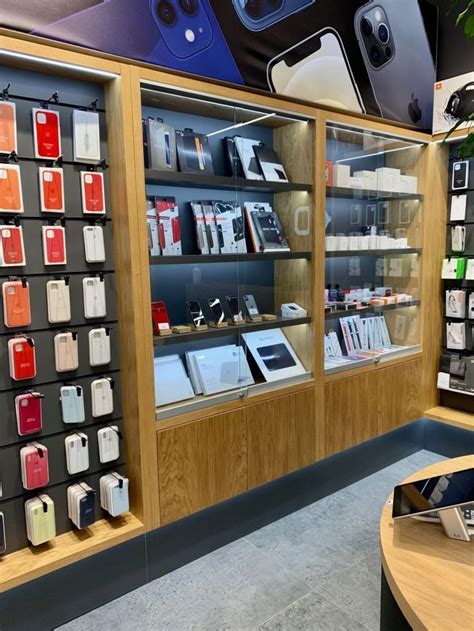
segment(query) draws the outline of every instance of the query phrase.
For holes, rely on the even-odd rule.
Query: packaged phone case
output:
[[[7,281],[2,284],[4,323],[7,328],[27,327],[31,325],[30,291],[28,282],[24,279],[20,280],[15,280]]]
[[[83,214],[89,214],[104,215],[106,212],[105,204],[104,181],[103,173],[87,171],[83,171],[81,174],[81,184],[82,202]]]
[[[37,392],[28,392],[15,396],[15,405],[17,424],[17,429],[19,436],[24,436],[40,432],[43,428],[42,411],[42,403],[43,395]]]
[[[49,109],[33,108],[32,112],[33,118],[34,144],[34,148],[35,158],[53,160],[58,159],[61,155],[60,117],[58,112]]]
[[[83,290],[84,312],[84,317],[87,319],[104,318],[107,314],[106,306],[105,285],[103,277],[97,276],[99,277],[88,277],[83,279]]]
[[[69,385],[64,385],[60,387],[60,399],[63,423],[68,424],[85,423],[85,411],[83,391],[82,386],[71,384]]]
[[[99,114],[95,112],[80,110],[73,110],[73,132],[74,160],[82,162],[100,162],[100,139]]]
[[[83,230],[85,257],[87,263],[101,263],[106,261],[104,234],[104,230],[102,226],[85,226]]]
[[[0,101],[0,154],[9,154],[13,152],[18,153],[17,144],[16,110],[16,106],[14,102],[8,101]]]
[[[35,546],[40,545],[52,540],[56,535],[55,512],[55,508],[53,500],[47,494],[40,494],[39,496],[25,501],[25,515],[27,535],[30,542]]]
[[[100,378],[93,381],[91,384],[92,416],[95,418],[107,415],[112,414],[114,410],[113,389],[113,380],[109,378]]]
[[[0,212],[18,214],[24,212],[20,168],[18,165],[0,164]]]
[[[42,226],[44,262],[45,266],[52,265],[66,265],[67,263],[66,243],[65,234],[65,228],[61,226]]]
[[[129,480],[114,471],[113,473],[100,477],[100,497],[101,507],[113,517],[123,514],[129,511]]]
[[[27,491],[45,486],[49,483],[48,449],[43,445],[39,443],[32,443],[21,448],[20,453],[21,473],[23,486]]]
[[[120,433],[117,425],[113,425],[98,429],[97,436],[99,455],[99,459],[102,464],[114,461],[118,459],[120,455]]]
[[[36,362],[35,345],[32,338],[24,336],[13,338],[8,341],[8,347],[10,370],[10,378],[16,381],[27,380],[33,379],[36,375]]]
[[[22,226],[1,225],[0,228],[0,266],[7,267],[11,266],[15,267],[20,266],[25,266],[26,264]]]
[[[77,432],[65,438],[65,445],[66,465],[68,473],[72,475],[85,471],[89,468],[89,455],[88,438],[86,434],[81,432]]]
[[[48,319],[49,323],[53,324],[69,322],[71,319],[71,306],[69,281],[65,279],[59,279],[55,280],[47,281],[46,285],[47,297]]]
[[[65,213],[64,188],[64,177],[62,168],[49,168],[39,167],[39,174],[40,197],[41,207],[41,212],[48,213],[57,213],[61,214]]]
[[[58,334],[54,338],[55,361],[56,371],[59,372],[67,372],[77,370],[79,366],[78,347],[78,337],[76,332],[63,332]]]
[[[70,486],[67,490],[68,517],[79,530],[90,526],[96,521],[96,491],[91,488],[88,484],[81,482]]]
[[[90,366],[94,367],[109,364],[111,360],[110,332],[104,327],[89,330],[89,356]]]

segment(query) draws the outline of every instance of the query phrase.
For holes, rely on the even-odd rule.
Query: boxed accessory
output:
[[[332,169],[332,179],[334,187],[341,187],[346,188],[350,187],[350,183],[351,171],[350,166],[346,165],[337,164],[333,164]]]
[[[210,254],[219,254],[220,250],[219,239],[217,229],[216,221],[213,209],[213,201],[202,201],[201,204],[202,213],[204,220],[205,230],[208,248]]]
[[[30,291],[29,284],[25,278],[18,280],[13,280],[7,281],[2,284],[4,322],[6,328],[26,327],[31,325]]]
[[[114,471],[113,473],[100,477],[100,497],[101,507],[113,517],[121,515],[129,511],[129,480]]]
[[[468,311],[468,318],[473,319],[474,317],[474,291],[473,291],[469,294]]]
[[[72,475],[85,471],[89,468],[89,458],[88,437],[86,433],[78,432],[65,437],[65,444],[66,466],[69,474]]]
[[[91,384],[92,416],[95,418],[112,414],[114,410],[113,388],[114,384],[113,379],[104,377],[94,380]]]
[[[448,349],[455,350],[462,350],[466,349],[466,327],[465,322],[447,322],[446,325],[446,345]]]
[[[161,253],[159,229],[155,198],[147,198],[146,203],[147,230],[148,238],[148,247],[150,256],[159,256]]]
[[[56,213],[65,214],[64,187],[64,177],[62,168],[51,168],[39,167],[38,171],[39,175],[40,199],[40,208],[42,213]]]
[[[194,359],[197,371],[199,382],[202,386],[204,395],[206,396],[245,386],[252,385],[254,380],[244,352],[243,348],[239,346],[228,346],[201,350],[194,355]]]
[[[48,320],[50,324],[54,324],[68,322],[71,320],[71,306],[70,295],[69,278],[57,279],[46,282],[48,316]]]
[[[88,333],[89,341],[89,362],[91,367],[106,365],[110,363],[111,359],[111,355],[110,334],[107,328],[103,327],[92,329]]]
[[[99,459],[102,464],[114,461],[118,459],[120,455],[120,442],[121,434],[117,425],[111,425],[106,427],[99,429],[97,433],[97,438],[99,454]]]
[[[461,225],[451,226],[451,249],[453,253],[463,253],[465,249],[466,241],[466,227]]]
[[[26,264],[22,226],[2,225],[0,227],[0,266],[6,267],[11,266],[25,266]]]
[[[60,117],[58,112],[47,109],[32,108],[33,121],[34,143],[34,150],[35,158],[39,159],[54,160],[58,159],[61,155],[61,144]]]
[[[84,226],[83,231],[85,258],[87,263],[102,263],[106,261],[104,235],[104,228],[101,226],[96,225],[92,226]]]
[[[465,221],[466,217],[467,205],[468,197],[466,193],[461,195],[451,195],[450,216],[450,221]]]
[[[20,168],[18,165],[0,164],[0,212],[18,214],[24,212]]]
[[[456,318],[464,318],[466,310],[466,292],[463,290],[446,290],[446,311],[445,313],[447,317]]]
[[[256,156],[262,173],[266,181],[283,182],[289,182],[286,173],[276,152],[272,148],[267,147],[262,143],[259,145],[254,147],[254,151]]]
[[[20,452],[21,474],[23,487],[27,490],[30,490],[41,487],[46,486],[49,482],[48,449],[43,445],[39,443],[31,443],[21,448]]]
[[[255,152],[255,148],[260,146],[260,142],[261,141],[247,138],[243,138],[239,136],[234,136],[234,141],[242,166],[246,178],[252,180],[264,180]]]
[[[73,110],[73,138],[74,160],[81,162],[100,162],[101,158],[100,147],[100,138],[99,115],[97,112],[81,110]]]
[[[213,175],[214,173],[208,137],[202,134],[196,133],[191,129],[186,129],[183,131],[176,130],[176,145],[180,171],[190,173],[199,173]]]
[[[104,277],[101,275],[93,277],[87,277],[82,280],[83,288],[84,317],[87,319],[103,318],[107,316],[105,286]]]
[[[286,251],[290,251],[287,239],[276,213],[263,211],[251,211],[251,217],[252,223],[256,231],[260,245],[260,251],[267,252]]]
[[[400,188],[400,170],[394,168],[382,167],[376,169],[377,179],[377,188],[379,191],[392,192],[399,192]]]
[[[298,318],[307,317],[307,311],[296,303],[285,303],[281,305],[281,314],[283,318]]]
[[[154,358],[155,392],[156,406],[162,406],[192,398],[194,397],[194,391],[185,369],[182,360],[178,354]]]
[[[149,168],[162,170],[177,171],[176,143],[175,130],[168,125],[164,124],[161,118],[156,119],[148,118],[146,122],[148,137],[148,162]]]
[[[83,214],[103,215],[106,214],[105,200],[104,181],[103,173],[91,171],[80,171],[81,183],[82,209]]]
[[[472,258],[466,261],[464,258],[465,264],[465,279],[468,280],[474,280],[474,258]]]
[[[368,190],[377,190],[377,175],[375,171],[363,170],[354,172],[354,177],[360,179],[362,184],[362,188]]]
[[[67,384],[60,387],[60,399],[63,423],[68,424],[85,423],[85,414],[83,390],[82,386],[71,384]]]
[[[164,255],[182,255],[181,230],[178,206],[174,197],[156,197],[156,208],[159,226],[161,253]]]
[[[68,487],[67,492],[68,517],[79,530],[90,526],[96,522],[96,491],[91,488],[88,484],[81,482]]]
[[[453,163],[452,170],[452,190],[458,190],[467,189],[469,185],[469,160],[465,160],[463,161],[458,161]]]
[[[4,100],[0,102],[0,154],[9,154],[13,152],[18,153],[17,144],[16,108],[15,103]]]
[[[246,253],[246,248],[243,218],[241,206],[237,203],[218,201],[213,202],[214,213],[221,253],[225,254]]]
[[[270,330],[241,334],[248,350],[252,355],[266,381],[274,381],[299,376],[306,372],[286,337],[281,329]]]
[[[26,392],[15,397],[15,406],[17,425],[17,431],[19,436],[24,436],[39,432],[43,429],[42,408],[42,400],[44,396],[38,392]]]
[[[466,259],[457,257],[450,257],[443,260],[442,271],[442,279],[463,279],[466,267]]]
[[[65,227],[56,225],[54,226],[42,226],[43,247],[44,261],[45,266],[54,265],[66,265],[67,263],[66,241],[65,234]]]
[[[225,137],[223,141],[225,145],[225,155],[228,165],[229,175],[233,177],[244,178],[245,176],[242,165],[235,143],[234,138],[230,137]]]
[[[210,253],[208,238],[208,234],[206,230],[206,224],[201,202],[195,201],[197,202],[191,202],[191,207],[194,221],[196,236],[197,246],[201,254],[205,255]],[[216,228],[216,236],[217,246],[219,249],[219,239],[217,236],[217,225]]]
[[[33,546],[38,546],[54,539],[56,535],[55,512],[55,508],[53,500],[47,494],[40,494],[39,496],[25,501],[25,514],[27,537]]]
[[[62,332],[55,335],[54,340],[55,362],[55,367],[57,372],[67,372],[77,370],[79,366],[78,345],[78,337],[76,332]]]
[[[446,132],[463,118],[473,112],[473,101],[474,97],[473,93],[474,71],[446,79],[435,83],[434,88],[433,134]],[[469,127],[469,120],[460,124],[459,129]]]
[[[32,338],[24,336],[19,336],[8,341],[8,348],[10,371],[10,378],[16,381],[33,379],[36,375],[36,364],[35,345]]]

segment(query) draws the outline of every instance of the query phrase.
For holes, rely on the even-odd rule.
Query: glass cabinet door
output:
[[[343,126],[327,125],[326,201],[325,326],[325,371],[329,374],[419,350],[420,337],[419,326],[422,200],[419,177],[423,148],[422,144],[372,132]]]

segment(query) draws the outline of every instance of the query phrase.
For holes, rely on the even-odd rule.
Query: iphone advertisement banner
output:
[[[57,0],[52,3],[37,0],[21,3],[0,0],[0,25],[193,74],[257,88],[303,100],[376,116],[426,129],[432,129],[433,88],[436,78],[436,51],[438,8],[426,0],[74,0]]]

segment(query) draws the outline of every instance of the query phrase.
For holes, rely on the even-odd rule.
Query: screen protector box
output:
[[[474,113],[474,71],[446,79],[435,83],[434,90],[433,134],[442,133],[446,132],[450,129],[463,118]],[[461,129],[469,126],[469,121],[460,125]]]
[[[180,221],[179,214],[179,210],[174,197],[156,197],[156,208],[158,219],[160,238],[161,236],[161,254],[167,256],[182,255],[181,234]]]

